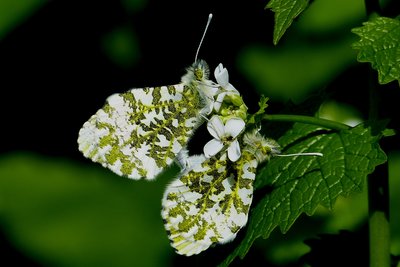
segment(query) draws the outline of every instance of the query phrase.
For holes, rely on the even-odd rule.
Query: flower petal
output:
[[[229,83],[223,88],[228,92],[230,93],[228,94],[236,94],[240,95],[239,91],[231,84]]]
[[[229,77],[227,69],[223,67],[224,66],[220,63],[216,68],[214,72],[214,75],[218,84],[223,87],[225,87],[227,84],[228,86],[229,78]]]
[[[225,125],[225,133],[228,134],[234,138],[236,138],[244,128],[245,126],[245,122],[240,118],[232,118],[228,120]]]
[[[234,140],[228,148],[228,158],[233,162],[237,161],[241,156],[241,153],[239,143],[237,140]]]
[[[204,155],[208,158],[209,158],[215,155],[223,148],[223,144],[221,141],[214,139],[212,139],[205,145],[203,149]]]
[[[217,110],[217,113],[220,109],[222,105],[222,103],[227,93],[225,92],[221,92],[223,93],[218,94],[216,101],[214,103],[214,108],[216,112]]]
[[[223,135],[224,137],[225,132],[224,125],[220,117],[216,115],[215,115],[208,121],[207,126],[207,128],[209,132],[215,139],[220,140]]]

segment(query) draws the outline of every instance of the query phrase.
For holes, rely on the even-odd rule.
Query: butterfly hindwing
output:
[[[187,143],[193,132],[201,122],[202,118],[199,114],[204,106],[195,83],[182,83],[177,85],[170,86],[152,87],[137,89],[132,89],[124,93],[110,96],[103,107],[85,123],[79,133],[78,141],[80,150],[87,157],[99,163],[120,175],[135,179],[143,178],[152,179],[160,173],[164,167],[170,165],[176,156]]]
[[[196,163],[187,169],[183,171],[180,176],[167,187],[163,200],[163,209],[162,213],[172,246],[176,249],[177,253],[189,256],[205,250],[215,243],[225,243],[234,239],[237,233],[247,222],[249,209],[252,201],[253,191],[253,183],[258,162],[251,153],[244,151],[241,158],[235,162],[228,161],[225,152],[219,157],[213,157],[208,159],[203,156],[193,156],[189,159]]]

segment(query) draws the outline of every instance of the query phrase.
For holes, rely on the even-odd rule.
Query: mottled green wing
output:
[[[252,201],[253,191],[253,184],[257,163],[255,156],[247,151],[243,151],[241,158],[235,162],[229,161],[225,152],[218,158],[214,157],[207,159],[203,156],[191,156],[187,162],[192,162],[182,174],[167,187],[163,200],[163,206],[162,215],[172,246],[176,249],[177,253],[188,256],[200,253],[216,243],[225,243],[234,239],[237,233],[247,222],[249,209]]]
[[[80,151],[88,158],[103,165],[119,175],[126,176],[133,179],[138,179],[142,178],[153,179],[167,166],[171,164],[177,155],[187,143],[194,131],[202,121],[200,114],[205,105],[195,85],[178,84],[173,86],[151,87],[131,90],[125,93],[111,95],[104,106],[84,124],[79,133],[78,142]]]

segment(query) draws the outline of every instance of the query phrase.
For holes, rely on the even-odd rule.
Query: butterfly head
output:
[[[197,60],[192,66],[195,80],[200,81],[208,80],[210,71],[209,70],[208,64],[203,60]]]
[[[271,156],[275,156],[280,154],[279,145],[276,141],[272,139],[268,139],[264,137],[260,134],[258,129],[244,134],[243,139],[243,143],[245,144],[244,149],[248,151],[254,155],[259,163],[269,160]]]
[[[182,77],[182,82],[188,84],[195,82],[196,83],[206,84],[210,83],[209,76],[210,73],[208,65],[204,60],[197,60],[196,62],[192,64],[192,66],[187,69],[187,73]]]

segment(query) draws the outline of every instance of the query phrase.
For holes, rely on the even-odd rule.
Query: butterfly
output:
[[[242,153],[239,159],[233,162],[228,159],[228,153],[223,150],[214,156],[208,158],[203,155],[190,156],[188,160],[188,167],[182,171],[178,178],[173,181],[166,189],[162,202],[162,217],[172,245],[178,254],[189,256],[200,253],[215,244],[224,244],[234,239],[240,229],[246,225],[253,194],[253,183],[255,179],[257,166],[279,152],[278,144],[272,140],[265,139],[257,130],[244,134],[240,140]]]
[[[309,153],[281,154],[279,145],[276,141],[266,138],[260,134],[260,127],[252,130],[245,130],[245,125],[240,123],[240,118],[236,117],[227,119],[224,125],[219,115],[215,115],[207,122],[207,127],[210,133],[215,139],[207,143],[204,148],[204,154],[187,157],[185,166],[177,178],[166,188],[162,202],[162,217],[172,245],[178,254],[189,256],[199,253],[217,244],[222,244],[232,241],[240,230],[246,225],[253,196],[253,182],[255,181],[257,168],[260,164],[267,161],[274,156],[322,156],[322,153]]]
[[[181,83],[175,85],[132,89],[124,93],[114,94],[107,98],[105,105],[85,122],[79,132],[78,142],[80,151],[87,157],[109,169],[119,175],[134,179],[153,179],[166,167],[170,165],[187,144],[194,131],[204,122],[204,117],[212,111],[214,98],[218,89],[209,78],[209,69],[207,63],[203,60],[196,60],[181,79]]]

